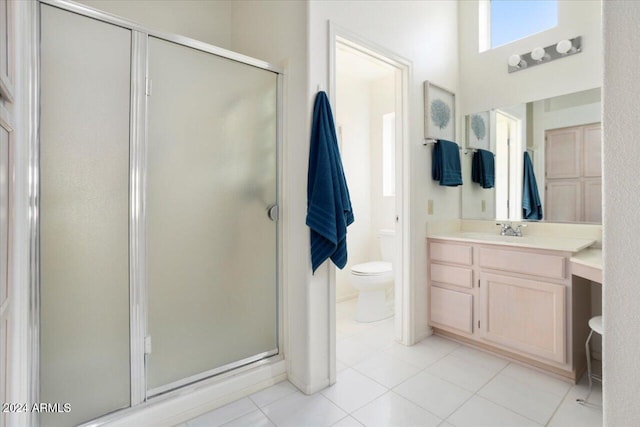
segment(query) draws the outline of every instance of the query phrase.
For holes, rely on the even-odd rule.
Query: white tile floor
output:
[[[411,347],[402,346],[393,341],[393,319],[363,325],[354,321],[355,300],[337,304],[337,384],[311,396],[306,396],[285,381],[185,423],[181,427],[209,427],[224,426],[247,427],[273,426],[312,427],[328,426],[351,427],[361,426],[522,427],[528,426],[571,427],[602,427],[602,395],[600,385],[595,383],[589,406],[578,405],[574,400],[587,394],[586,378],[574,386],[538,372],[471,348],[437,337],[430,337]]]

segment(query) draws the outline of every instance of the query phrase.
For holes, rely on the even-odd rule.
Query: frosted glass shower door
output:
[[[40,427],[76,425],[112,411],[130,406],[129,201],[129,157],[131,53],[131,31],[41,3],[41,108],[40,141],[40,391],[39,402],[70,403],[70,413],[40,413]]]
[[[277,161],[277,74],[195,49],[149,37],[148,70],[152,90],[148,99],[148,122],[147,186],[148,328],[152,350],[147,359],[147,395],[153,395],[277,353],[277,225],[268,215],[268,209],[276,203]]]

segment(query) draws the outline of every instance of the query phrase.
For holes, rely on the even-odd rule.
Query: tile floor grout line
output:
[[[471,393],[473,394],[467,399],[452,412],[443,420],[447,422],[448,422],[449,418],[465,405],[468,401],[475,397],[484,398],[484,397],[479,395],[478,392],[483,389],[483,388],[504,370],[508,365],[509,367],[510,361],[509,363],[499,370],[493,377],[477,390]],[[485,399],[487,400],[494,404],[496,403],[491,401],[487,399]],[[443,379],[441,380],[448,381],[444,379]]]
[[[344,418],[347,416],[351,415],[351,413],[344,409],[327,397],[320,392],[317,392],[310,396],[317,395],[318,395],[325,399],[331,404],[346,414],[347,414]]]
[[[529,417],[519,413],[514,410],[503,405],[499,403],[493,401],[485,396],[477,395],[477,397],[485,400],[498,406],[529,421],[533,422],[536,426],[543,427],[544,427],[544,424],[542,424],[535,420]]]
[[[363,363],[366,359],[350,367],[352,369],[359,373],[384,387],[389,391],[401,384],[405,381],[421,373],[423,369],[417,366],[398,358],[391,355],[388,355],[390,358],[399,359],[400,361],[409,365],[413,368],[418,369],[418,371],[410,376],[403,380],[399,383],[390,387],[382,383],[364,372],[359,370],[356,366],[361,363]],[[374,356],[369,359],[371,359],[377,356]]]
[[[267,404],[263,405],[265,407],[277,402],[297,392],[302,394],[305,395],[293,385],[293,384],[291,385],[295,388],[292,392],[282,396],[272,401]],[[284,379],[286,380],[281,381],[263,389],[252,394],[260,393],[259,392],[275,386],[283,382],[289,382],[288,379]],[[251,394],[250,396],[246,396],[259,408],[257,409],[263,409],[251,398]]]
[[[445,420],[445,419],[427,409],[407,398],[392,390],[389,390],[389,393],[392,393],[410,403],[415,405],[421,409],[441,420],[439,424],[438,425],[442,424]]]
[[[395,389],[406,382],[420,374],[424,372],[430,367],[447,356],[451,354],[457,347],[453,349],[439,358],[430,363],[426,366],[423,368],[419,368],[420,370],[413,375],[404,380],[395,386],[391,388],[391,390]],[[456,384],[453,384],[458,387],[460,387]],[[406,363],[410,363],[408,362],[405,361]],[[452,384],[454,383],[448,382]],[[442,379],[445,381],[447,380]]]
[[[571,391],[573,387],[569,387],[569,388],[555,409],[552,414],[544,425],[545,427],[549,425],[560,408]]]
[[[368,401],[362,405],[357,407],[352,411],[350,412],[345,409],[334,402],[328,397],[324,395],[323,396],[336,406],[345,412],[349,415],[367,405],[391,391],[391,389],[390,389],[385,386],[382,386],[387,390],[383,393],[373,398],[372,400]]]
[[[537,375],[540,375],[550,379],[556,380],[564,384],[569,384],[569,391],[573,385],[570,383],[568,383],[555,377],[549,375],[545,373],[531,368],[516,362],[509,362],[517,367],[531,371]],[[515,381],[522,382],[521,379],[511,375],[505,372],[505,376]],[[560,394],[549,392],[544,392],[546,393],[553,394],[560,397],[564,397],[566,395],[566,391]],[[537,389],[540,391],[540,387],[534,387],[530,387]]]
[[[509,366],[513,362],[507,362],[507,364],[501,368],[498,372],[497,371],[493,377],[492,377],[477,390],[473,393],[476,394],[484,388]]]
[[[565,394],[560,400],[560,402],[549,419],[546,424],[542,424],[537,421],[506,406],[501,403],[496,402],[488,397],[478,394],[482,389],[488,385],[488,383],[476,392],[477,396],[512,412],[535,423],[540,426],[544,427],[553,417],[558,408],[562,403],[568,392],[570,391],[571,387],[569,389]],[[511,362],[500,371],[506,369],[510,365],[515,362]],[[506,376],[513,380],[520,381],[508,375]],[[517,367],[521,365],[516,364]],[[560,396],[556,394],[554,395],[560,397]],[[553,393],[547,393],[550,394],[555,394]]]
[[[261,407],[258,407],[259,411],[265,416],[270,423],[277,427],[279,427],[278,426],[274,420],[269,417]],[[269,405],[265,405],[265,407],[267,406]]]
[[[347,418],[352,418],[360,425],[364,427],[364,425],[363,424],[359,422],[360,421],[351,415],[353,414],[347,413],[348,414],[338,420],[329,427],[332,427],[336,425],[341,422]]]

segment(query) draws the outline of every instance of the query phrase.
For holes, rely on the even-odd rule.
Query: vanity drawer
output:
[[[472,253],[473,249],[470,245],[435,242],[430,242],[430,259],[433,261],[439,261],[459,264],[468,265],[472,265],[473,261]]]
[[[432,282],[436,282],[468,288],[473,288],[473,270],[469,268],[449,266],[431,263],[430,268],[430,278]]]
[[[473,333],[473,295],[432,286],[430,294],[430,315],[431,321],[440,325],[452,328],[469,334]]]
[[[566,260],[563,256],[532,252],[528,252],[480,247],[479,250],[479,267],[497,270],[506,271],[554,279],[564,279],[566,276]]]

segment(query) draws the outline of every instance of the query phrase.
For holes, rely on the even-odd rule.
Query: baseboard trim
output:
[[[302,381],[298,378],[292,375],[288,375],[288,380],[302,392],[307,395],[311,395],[320,391],[324,389],[330,385],[329,379],[328,378],[322,381],[314,383],[307,384]]]

